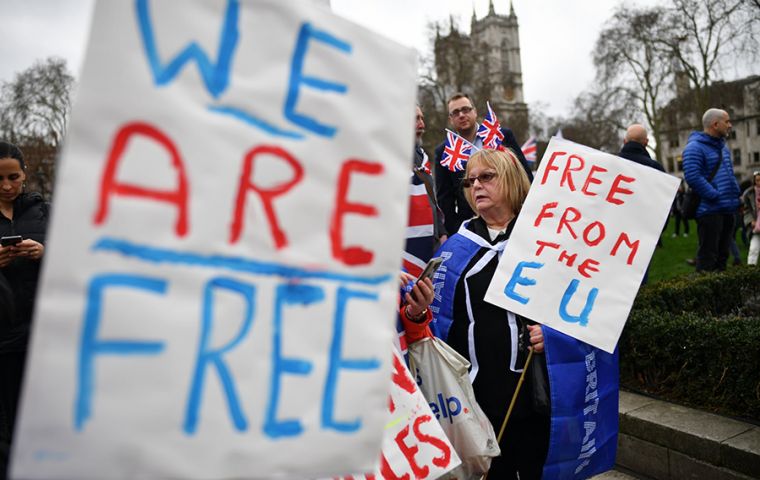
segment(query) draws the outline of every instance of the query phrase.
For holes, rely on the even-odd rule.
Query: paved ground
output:
[[[612,470],[593,477],[589,480],[635,480],[639,478],[620,471]]]

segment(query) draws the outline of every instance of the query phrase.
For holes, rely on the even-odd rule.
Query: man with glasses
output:
[[[443,154],[445,141],[435,148],[435,171],[436,193],[438,204],[444,216],[445,230],[451,235],[457,232],[462,222],[473,217],[474,213],[467,202],[461,184],[465,171],[453,172],[440,164]],[[463,93],[456,93],[448,99],[448,118],[453,131],[478,148],[483,148],[482,140],[476,135],[479,125],[477,121],[477,112],[469,96]],[[504,135],[503,146],[510,149],[519,160],[528,174],[528,178],[532,181],[533,177],[526,160],[511,130],[507,128],[501,128]]]

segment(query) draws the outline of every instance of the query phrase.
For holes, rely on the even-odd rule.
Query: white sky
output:
[[[530,104],[541,102],[548,106],[547,114],[556,115],[567,113],[573,99],[593,81],[593,67],[590,55],[598,33],[619,1],[609,0],[513,0],[519,23],[525,101]],[[77,76],[82,62],[94,0],[0,0],[0,15],[3,27],[3,40],[0,45],[0,81],[10,81],[15,73],[31,66],[35,60],[55,55],[66,59],[72,72]],[[480,19],[488,12],[488,0],[331,0],[333,11],[399,42],[424,52],[430,49],[427,24],[433,21],[444,21],[447,26],[450,13],[461,28],[469,29],[473,5]],[[496,13],[509,14],[509,0],[493,0]],[[649,6],[663,0],[639,0]]]

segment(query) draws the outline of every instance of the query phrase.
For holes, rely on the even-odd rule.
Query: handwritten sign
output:
[[[403,245],[415,90],[414,53],[335,16],[310,2],[278,0],[167,2],[138,1],[97,3],[86,60],[63,156],[12,469],[15,478],[309,478],[375,469],[388,415],[387,400],[397,296],[397,273]]]
[[[392,385],[388,406],[390,417],[385,429],[380,465],[373,473],[345,476],[338,480],[395,480],[407,478],[424,479],[434,479],[439,478],[459,465],[460,460],[437,419],[407,368],[400,354],[394,350],[394,365]]]
[[[674,177],[627,160],[554,137],[549,144],[488,291],[486,300],[609,352],[613,352],[670,209],[679,181]]]

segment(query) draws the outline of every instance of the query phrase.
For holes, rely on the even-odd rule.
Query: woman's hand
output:
[[[407,310],[407,315],[412,318],[417,318],[421,316],[432,302],[434,298],[434,291],[432,282],[430,278],[425,278],[423,281],[416,282],[411,292],[407,293],[404,298]]]
[[[544,340],[541,325],[528,325],[527,327],[530,333],[529,336],[530,342],[534,353],[544,353]]]
[[[23,257],[38,260],[43,256],[44,250],[44,245],[31,239],[24,239],[19,243],[11,247],[11,255],[14,257]]]
[[[0,268],[6,267],[14,258],[12,250],[12,246],[0,246]]]
[[[400,274],[399,278],[400,284],[400,288],[405,288],[409,283],[414,281],[415,277],[407,272],[401,271]]]

